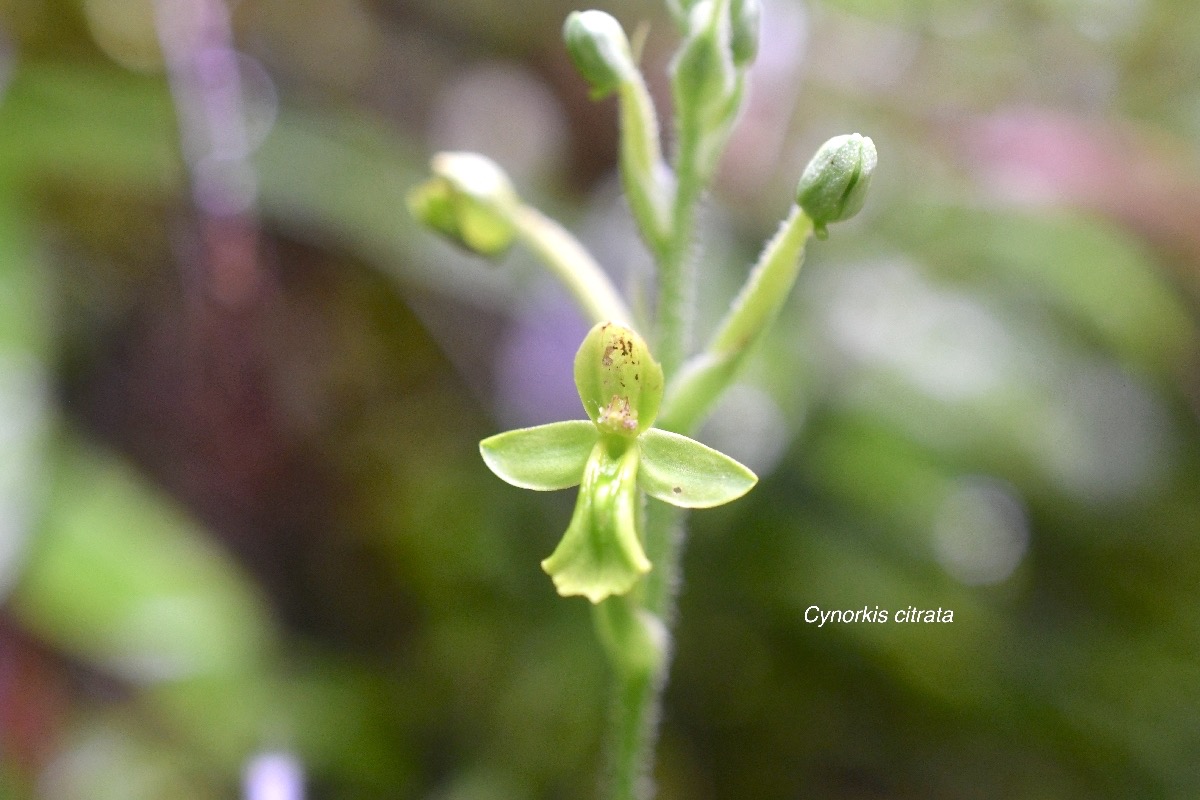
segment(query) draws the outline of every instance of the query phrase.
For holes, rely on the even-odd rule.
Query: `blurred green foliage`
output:
[[[475,444],[497,429],[576,416],[569,359],[585,329],[520,253],[490,267],[418,234],[402,202],[432,149],[482,149],[507,167],[522,193],[576,226],[604,263],[636,287],[644,259],[612,190],[615,126],[611,105],[590,105],[557,37],[569,3],[242,0],[231,7],[228,42],[212,24],[209,44],[238,47],[238,93],[223,117],[201,100],[231,80],[227,69],[197,94],[163,17],[173,8],[224,8],[217,3],[15,0],[0,3],[0,756],[0,797],[236,797],[245,765],[260,752],[287,751],[304,766],[311,798],[591,798],[604,717],[605,676],[584,603],[559,602],[537,567],[570,517],[570,498],[511,491],[485,471]],[[1200,793],[1200,433],[1198,422],[1200,6],[1183,0],[960,3],[781,0],[770,5],[749,108],[706,209],[714,262],[703,264],[703,335],[772,228],[812,148],[833,133],[860,129],[878,144],[882,163],[863,214],[814,248],[780,328],[701,438],[756,468],[763,481],[743,502],[695,518],[659,770],[662,798],[1190,798]],[[605,4],[630,28],[651,21],[641,60],[661,105],[671,24],[656,4]],[[810,608],[951,608],[952,624],[810,624]],[[233,214],[206,205],[205,183],[248,201]],[[518,368],[545,396],[515,395],[502,377]]]

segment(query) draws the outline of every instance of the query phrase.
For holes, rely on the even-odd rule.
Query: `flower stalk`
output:
[[[783,310],[800,270],[808,240],[825,237],[828,224],[850,218],[861,208],[877,159],[873,141],[858,134],[836,137],[821,147],[799,180],[794,205],[762,252],[706,347],[690,354],[689,339],[696,281],[693,238],[697,205],[713,175],[744,99],[746,74],[757,52],[762,0],[666,0],[684,39],[670,67],[675,113],[675,145],[669,167],[661,152],[657,115],[623,29],[613,16],[599,11],[572,12],[563,26],[567,51],[596,99],[616,95],[621,113],[619,168],[630,209],[657,266],[657,309],[652,321],[654,351],[636,329],[638,324],[603,269],[565,228],[522,201],[497,165],[474,154],[440,154],[433,159],[431,179],[411,193],[408,206],[420,221],[473,253],[497,259],[518,242],[534,252],[594,325],[576,352],[573,377],[587,418],[498,433],[479,443],[483,461],[498,477],[516,486],[543,492],[578,487],[574,512],[559,544],[541,563],[560,595],[585,597],[592,605],[595,630],[615,677],[608,796],[614,800],[649,800],[654,792],[651,773],[662,694],[667,678],[687,510],[730,503],[750,490],[758,478],[739,462],[690,438]]]

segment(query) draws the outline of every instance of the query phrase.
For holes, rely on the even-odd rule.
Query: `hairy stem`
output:
[[[631,598],[643,612],[658,622],[663,632],[661,656],[651,670],[641,671],[617,670],[615,692],[610,795],[613,800],[650,800],[655,794],[652,776],[663,694],[669,671],[676,593],[679,581],[679,564],[685,539],[685,511],[660,502],[649,501],[642,523],[644,546],[654,569],[643,580]],[[694,302],[695,278],[691,257],[696,205],[703,187],[694,167],[694,149],[683,139],[677,160],[676,189],[672,212],[672,236],[658,254],[658,354],[667,380],[677,371],[685,358]]]
[[[652,776],[663,693],[669,672],[672,631],[683,547],[686,537],[684,511],[660,502],[650,500],[641,524],[646,553],[654,567],[629,598],[647,616],[657,622],[662,632],[660,658],[648,671],[616,670],[609,797],[613,800],[651,800],[655,794]],[[666,378],[669,383],[686,358],[695,299],[696,278],[693,259],[696,207],[704,189],[705,177],[699,161],[701,136],[698,126],[677,119],[677,146],[674,159],[674,194],[672,199],[669,235],[658,243],[651,242],[658,268],[658,298],[656,319],[656,350]]]
[[[652,776],[663,692],[668,676],[671,652],[670,629],[673,623],[684,532],[685,511],[657,501],[650,501],[644,516],[645,547],[654,567],[631,596],[609,599],[604,605],[638,615],[642,625],[652,628],[650,638],[657,647],[656,657],[631,664],[614,657],[615,681],[612,717],[610,764],[606,797],[616,800],[650,800],[655,794]]]
[[[657,424],[662,428],[679,432],[695,430],[702,422],[714,403],[733,380],[756,343],[777,317],[790,294],[803,262],[805,246],[813,231],[813,222],[798,206],[794,206],[776,235],[768,242],[744,285],[707,347],[684,365],[665,398]]]
[[[656,700],[661,680],[656,674],[639,673],[621,676],[616,685],[612,732],[611,757],[613,766],[612,774],[607,777],[609,783],[607,796],[613,800],[647,800],[654,796],[654,787],[650,769],[652,765],[657,731],[658,704]]]
[[[650,501],[640,522],[645,551],[654,567],[628,599],[661,631],[659,657],[645,670],[616,668],[614,727],[610,796],[614,800],[652,800],[655,791],[651,777],[663,694],[669,670],[676,599],[680,581],[680,567],[686,536],[686,511],[657,501]],[[739,75],[723,120],[702,119],[695,103],[684,103],[679,72],[674,75],[677,143],[673,160],[674,182],[668,229],[659,241],[647,236],[657,263],[656,351],[669,387],[687,357],[695,301],[696,281],[693,253],[697,206],[742,100],[743,76]],[[688,435],[697,418],[671,430]],[[723,0],[713,4],[714,19],[726,13]]]
[[[657,353],[668,381],[682,363],[687,349],[694,305],[695,283],[693,253],[696,207],[703,189],[702,181],[695,168],[696,145],[695,136],[685,136],[680,139],[676,167],[676,188],[672,211],[671,237],[656,255],[658,265]]]
[[[649,800],[654,794],[651,776],[662,697],[670,662],[671,639],[686,531],[686,512],[662,503],[651,501],[641,522],[646,553],[654,567],[629,599],[662,625],[662,656],[648,669],[636,670],[617,668],[611,795],[612,800]],[[805,245],[813,230],[812,221],[796,206],[766,247],[706,350],[689,362],[676,380],[659,417],[658,426],[688,435],[700,425],[716,398],[729,386],[751,349],[782,310],[802,264]],[[660,336],[683,336],[683,325],[668,325],[660,328]]]

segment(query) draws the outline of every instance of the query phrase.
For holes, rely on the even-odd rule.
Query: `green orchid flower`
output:
[[[663,371],[635,331],[607,321],[592,328],[576,354],[574,369],[577,390],[590,420],[566,421],[506,432],[481,441],[480,450],[485,463],[498,477],[518,487],[544,491],[580,486],[574,514],[558,547],[541,563],[562,596],[585,596],[593,603],[629,592],[650,569],[639,530],[639,490],[656,499],[685,508],[707,508],[727,503],[747,493],[758,478],[739,462],[688,437],[652,427],[663,397]]]

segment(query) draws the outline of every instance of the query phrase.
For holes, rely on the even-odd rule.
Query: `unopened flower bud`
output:
[[[409,193],[408,206],[414,217],[460,246],[483,256],[498,256],[510,247],[517,233],[510,214],[521,202],[504,172],[490,159],[474,153],[445,152],[437,154],[431,162],[432,178]]]
[[[877,163],[877,151],[871,139],[855,133],[834,137],[824,143],[804,170],[797,189],[797,203],[812,220],[818,237],[824,238],[826,224],[851,218],[862,208],[872,175]]]
[[[577,69],[591,87],[593,98],[598,99],[609,95],[636,71],[628,40],[619,22],[608,13],[596,10],[572,12],[565,20],[563,34],[568,52]]]
[[[702,0],[691,7],[689,21],[690,31],[672,63],[673,84],[677,113],[685,119],[700,125],[702,130],[712,129],[720,126],[731,111],[729,99],[733,91],[736,69],[730,47],[728,27],[711,0]]]
[[[731,36],[730,45],[735,65],[745,67],[754,61],[758,51],[762,9],[761,0],[731,0],[730,11],[730,24]]]

